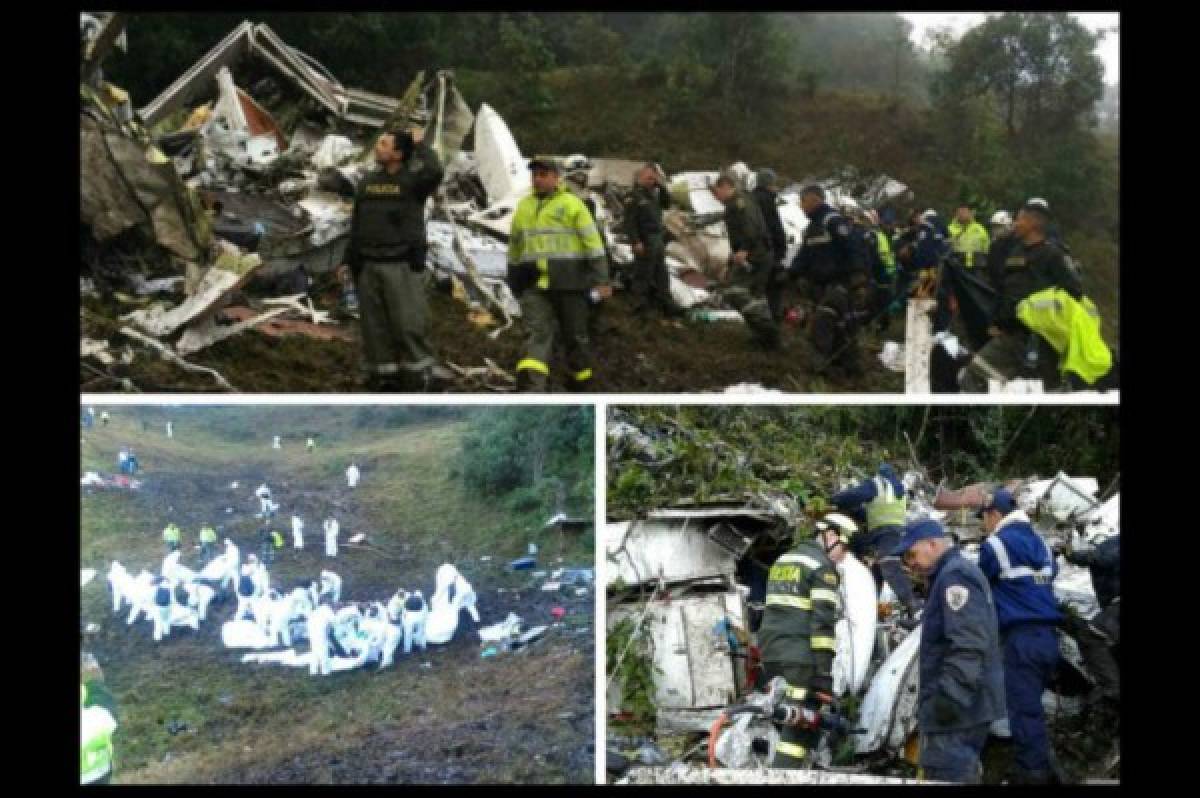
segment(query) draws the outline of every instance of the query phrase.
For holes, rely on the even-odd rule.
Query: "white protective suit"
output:
[[[325,541],[325,553],[327,557],[337,557],[337,541],[339,530],[339,525],[336,519],[331,518],[324,521]]]
[[[456,631],[461,611],[466,609],[476,623],[480,622],[476,606],[476,595],[472,587],[453,565],[447,563],[439,567],[436,576],[436,589],[430,601],[426,630],[426,639],[428,643],[443,644],[452,639]]]
[[[302,519],[297,516],[293,516],[292,521],[293,544],[295,549],[303,549],[303,531],[304,523]]]
[[[308,616],[307,630],[310,647],[310,675],[327,675],[331,673],[332,669],[329,634],[334,615],[332,609],[325,605],[319,605]]]
[[[340,598],[342,589],[342,578],[337,574],[327,570],[320,571],[320,578],[318,594],[318,602],[323,597],[328,595],[331,599],[331,604],[336,606],[340,602]]]
[[[347,481],[348,487],[355,488],[361,476],[361,474],[357,466],[352,463],[347,469],[345,473]]]

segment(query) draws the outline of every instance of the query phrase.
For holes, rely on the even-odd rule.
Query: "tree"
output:
[[[1014,12],[988,18],[946,49],[949,67],[938,82],[939,93],[952,104],[970,95],[985,94],[991,99],[1011,139],[1027,128],[1033,133],[1094,124],[1094,106],[1103,97],[1102,65],[1095,51],[1099,38],[1065,12],[1049,13]]]

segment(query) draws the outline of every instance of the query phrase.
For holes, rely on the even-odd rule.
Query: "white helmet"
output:
[[[937,213],[935,209],[930,208],[924,211],[921,215],[921,220],[927,220],[932,217],[936,217]]]
[[[586,155],[579,154],[574,154],[565,158],[562,163],[564,171],[568,172],[578,170],[586,170],[590,169],[590,162]]]
[[[848,545],[851,536],[859,530],[856,523],[850,518],[840,513],[828,513],[823,518],[816,521],[815,526],[820,531],[832,530],[837,532],[842,542]]]
[[[995,225],[1012,226],[1012,218],[1010,212],[1003,210],[999,210],[993,214],[990,220],[990,224]]]
[[[1028,200],[1025,204],[1028,206],[1034,206],[1039,207],[1049,213],[1049,206],[1047,201],[1042,198],[1035,197]]]

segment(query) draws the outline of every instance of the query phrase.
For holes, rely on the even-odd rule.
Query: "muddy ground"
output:
[[[219,626],[233,615],[235,600],[213,605],[199,632],[178,628],[156,645],[147,620],[126,626],[127,610],[114,617],[103,576],[110,559],[119,559],[131,570],[158,569],[163,551],[159,535],[168,515],[185,530],[184,565],[200,567],[194,532],[203,520],[214,519],[245,554],[258,549],[253,488],[266,479],[282,506],[286,544],[270,569],[272,586],[284,589],[314,580],[323,567],[344,577],[343,600],[386,600],[399,586],[432,594],[435,568],[443,561],[444,547],[390,530],[344,484],[289,478],[267,463],[230,463],[219,468],[194,461],[144,472],[140,491],[81,488],[83,565],[101,572],[81,593],[81,630],[89,621],[100,626],[96,633],[81,632],[81,648],[95,653],[117,702],[120,727],[116,735],[117,783],[447,783],[514,782],[589,783],[593,782],[593,596],[540,591],[541,581],[506,569],[507,559],[471,552],[454,561],[476,589],[482,626],[501,621],[513,610],[530,626],[553,623],[551,607],[564,606],[567,617],[527,650],[483,659],[475,625],[465,613],[452,642],[408,655],[398,652],[395,665],[311,678],[306,669],[240,663],[242,652],[222,648]],[[335,510],[345,538],[361,529],[384,551],[341,546],[336,560],[325,559],[319,519]],[[305,550],[291,548],[290,515],[294,508],[306,518]]]
[[[893,319],[886,336],[873,329],[863,333],[863,374],[857,378],[821,372],[801,328],[784,324],[780,352],[761,352],[751,342],[747,328],[739,323],[707,323],[684,320],[640,319],[631,315],[629,297],[620,292],[595,313],[592,321],[595,375],[590,391],[618,393],[674,393],[722,391],[733,384],[752,383],[787,392],[903,392],[903,376],[886,370],[876,358],[884,340],[903,341],[903,318]],[[303,337],[274,338],[250,330],[189,357],[192,362],[216,369],[239,390],[247,392],[349,392],[366,390],[359,373],[358,322],[348,321],[355,341],[326,341]],[[466,307],[441,289],[431,288],[432,344],[442,360],[464,367],[482,367],[486,357],[510,373],[522,354],[525,327],[519,320],[495,341],[467,321]],[[210,376],[189,373],[136,345],[137,358],[131,366],[112,366],[112,374],[129,378],[142,391],[213,391],[217,387]],[[96,337],[115,336],[115,324],[102,320],[129,309],[87,301],[93,310],[83,315],[84,333]],[[117,383],[81,366],[80,379],[83,390],[108,391],[120,389]],[[558,367],[552,374],[552,392],[566,391]],[[481,391],[479,383],[459,382],[454,392]],[[332,307],[332,296],[321,297],[318,306]],[[128,341],[117,335],[118,349]]]

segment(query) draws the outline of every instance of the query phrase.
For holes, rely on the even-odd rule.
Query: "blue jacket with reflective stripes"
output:
[[[1013,625],[1021,623],[1057,623],[1063,620],[1053,593],[1052,583],[1058,572],[1058,566],[1048,546],[1032,526],[1024,512],[1016,510],[1005,517],[980,548],[979,567],[990,581],[995,602],[999,627],[1002,632]]]

